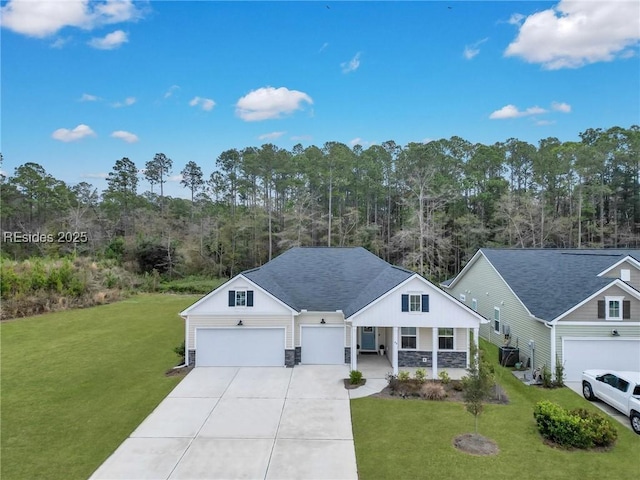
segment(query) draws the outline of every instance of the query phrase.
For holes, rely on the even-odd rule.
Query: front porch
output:
[[[452,379],[458,379],[465,375],[469,359],[469,341],[475,341],[477,345],[478,332],[476,328],[431,326],[427,327],[419,326],[403,327],[384,325],[372,326],[352,324],[350,335],[351,346],[348,350],[352,353],[346,356],[352,369],[361,371],[366,378],[385,378],[388,373],[397,374],[401,371],[406,371],[413,375],[417,369],[425,369],[428,379],[437,379],[440,371],[445,370]]]
[[[359,354],[357,360],[357,369],[362,372],[364,378],[368,381],[375,379],[382,379],[386,380],[387,375],[393,373],[393,368],[387,356],[372,354]],[[439,371],[446,371],[452,380],[458,380],[467,374],[466,369],[460,368],[440,368]],[[420,367],[400,367],[400,371],[408,371],[414,378],[416,370]],[[431,367],[426,367],[427,379],[434,379],[433,372]]]

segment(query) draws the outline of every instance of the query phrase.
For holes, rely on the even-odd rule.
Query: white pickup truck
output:
[[[589,400],[599,399],[628,416],[630,420],[631,426],[635,433],[640,435],[640,372],[601,370],[585,370],[582,375],[582,389],[584,397]]]

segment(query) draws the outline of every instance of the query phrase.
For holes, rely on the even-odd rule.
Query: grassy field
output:
[[[122,302],[102,306],[43,315],[6,322],[1,325],[1,465],[0,476],[3,480],[44,478],[49,479],[86,479],[155,407],[180,380],[175,377],[167,377],[163,374],[179,360],[173,351],[184,339],[184,322],[176,314],[195,300],[198,296],[152,295],[139,295]]]
[[[626,479],[638,478],[637,461],[640,455],[640,437],[614,421],[619,433],[617,444],[609,451],[567,451],[544,445],[533,420],[533,406],[539,400],[548,399],[566,407],[586,407],[599,411],[578,395],[567,388],[548,390],[524,385],[503,368],[501,381],[510,399],[510,405],[488,405],[479,420],[479,433],[494,440],[500,448],[500,454],[490,457],[472,456],[458,451],[451,443],[457,435],[474,431],[474,417],[466,412],[464,405],[451,402],[430,402],[419,400],[364,398],[351,401],[354,435],[359,476],[361,480],[446,478],[470,480],[477,479]],[[497,358],[497,351],[489,345],[488,359]]]

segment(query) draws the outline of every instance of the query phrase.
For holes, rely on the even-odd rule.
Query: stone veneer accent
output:
[[[301,363],[301,347],[295,347],[295,362],[294,360],[295,365],[297,365]]]
[[[398,367],[432,367],[432,351],[412,351],[398,350]],[[421,360],[424,358],[428,359],[426,363]]]
[[[466,368],[466,352],[448,351],[438,351],[438,368]]]
[[[293,349],[285,349],[285,366],[288,367],[293,367],[295,364],[295,350]]]
[[[345,363],[346,364],[350,364],[351,362],[351,348],[349,347],[345,347],[344,357]]]
[[[195,365],[196,353],[196,351],[194,350],[189,350],[188,353],[188,364],[191,366]]]

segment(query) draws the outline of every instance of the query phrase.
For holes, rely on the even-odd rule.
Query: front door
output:
[[[361,336],[361,350],[366,351],[376,351],[376,344],[375,327],[362,327]]]

